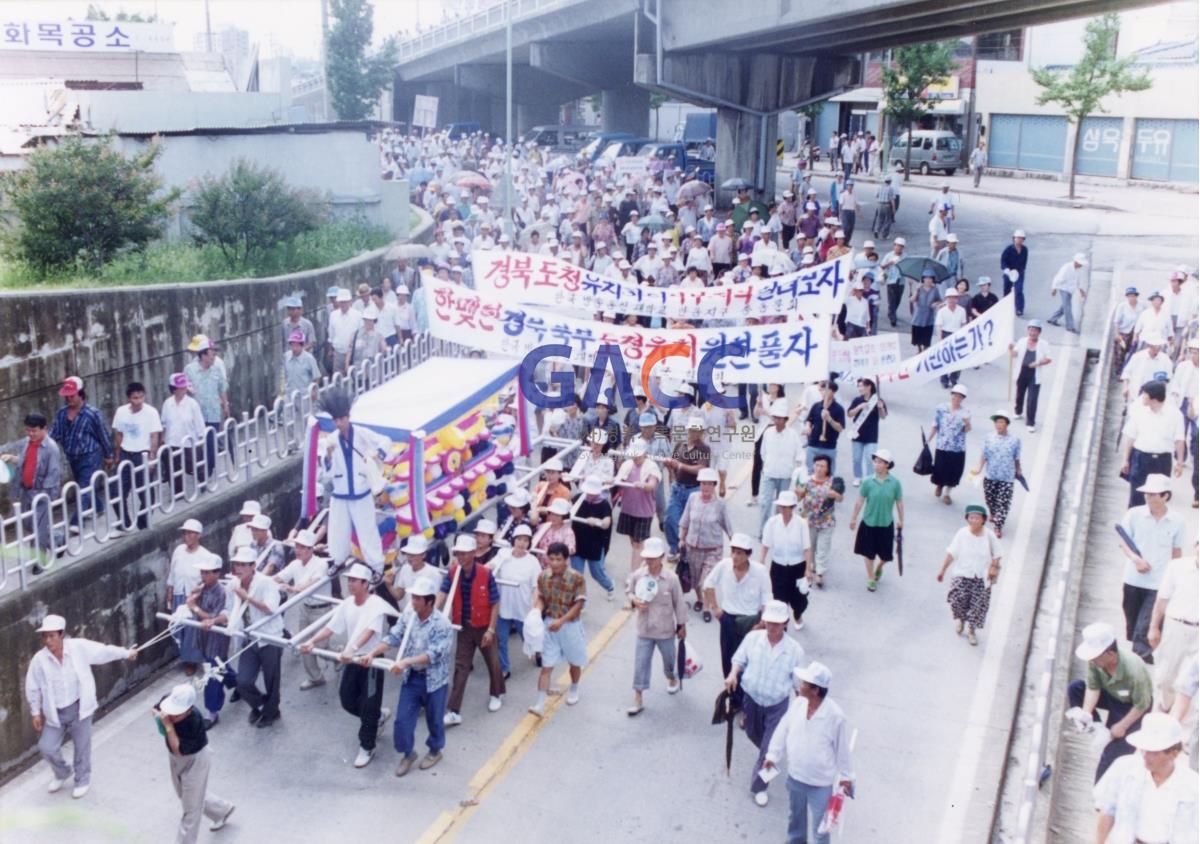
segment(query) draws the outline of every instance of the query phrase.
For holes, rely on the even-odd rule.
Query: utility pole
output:
[[[205,14],[206,36],[206,52],[211,53],[213,52],[212,30],[211,23],[209,0],[205,0],[204,4]]]
[[[330,122],[330,111],[327,70],[327,41],[329,29],[328,14],[328,0],[320,0],[322,34],[320,50],[322,104],[323,118],[326,122]]]
[[[512,3],[507,3],[506,8],[506,97],[505,164],[504,207],[505,220],[502,229],[512,238],[514,234],[512,216],[512,195],[513,189],[512,178],[513,132],[512,122],[513,118],[513,68]]]

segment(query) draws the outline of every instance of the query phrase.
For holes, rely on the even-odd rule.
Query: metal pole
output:
[[[512,221],[512,194],[513,190],[512,177],[513,133],[512,123],[513,119],[513,49],[512,26],[512,4],[508,3],[506,7],[505,17],[506,21],[506,121],[505,144],[506,149],[504,199],[504,212],[505,218],[502,230],[515,240]]]
[[[213,50],[210,11],[209,0],[205,0],[204,6],[205,14],[206,44],[206,52],[210,54]]]

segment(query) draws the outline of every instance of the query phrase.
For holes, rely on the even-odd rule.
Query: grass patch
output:
[[[198,246],[188,240],[155,242],[143,250],[119,255],[96,272],[80,270],[42,276],[26,265],[0,259],[0,288],[10,289],[66,287],[100,287],[110,285],[147,285],[276,276],[329,266],[388,244],[393,238],[386,228],[359,221],[335,221],[298,236],[258,256],[252,265],[238,270],[231,269],[215,245]]]

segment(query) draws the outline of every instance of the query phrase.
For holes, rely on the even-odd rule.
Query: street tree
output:
[[[189,221],[195,229],[193,237],[198,244],[214,243],[232,271],[249,269],[264,252],[318,227],[321,221],[320,201],[313,192],[291,187],[278,171],[258,165],[245,159],[236,159],[223,176],[205,178],[191,194]]]
[[[935,99],[928,95],[928,87],[945,83],[955,66],[954,52],[955,42],[949,40],[901,47],[893,51],[892,61],[883,67],[884,112],[894,126],[904,126],[911,140],[914,124],[930,110]],[[911,144],[906,146],[904,181],[910,181]]]
[[[7,256],[24,263],[42,275],[79,266],[93,272],[119,252],[141,248],[162,235],[170,209],[180,192],[166,189],[153,168],[163,148],[155,142],[128,157],[114,148],[112,139],[87,140],[77,137],[66,137],[57,146],[40,148],[25,158],[25,167],[9,176],[2,189],[18,223],[5,235],[4,246]]]
[[[1075,147],[1070,174],[1069,197],[1074,199],[1076,174],[1083,121],[1094,112],[1106,113],[1102,100],[1111,95],[1147,90],[1153,85],[1145,68],[1134,70],[1134,56],[1117,58],[1116,43],[1120,26],[1117,14],[1110,13],[1087,22],[1084,37],[1084,56],[1070,69],[1037,68],[1031,70],[1033,81],[1043,89],[1037,100],[1038,105],[1053,103],[1060,105],[1069,121],[1076,126]]]
[[[326,38],[326,79],[332,107],[340,120],[363,120],[369,116],[381,93],[392,80],[396,49],[394,37],[386,39],[379,51],[373,54],[369,52],[373,31],[373,8],[369,0],[330,0],[330,11],[333,21]]]

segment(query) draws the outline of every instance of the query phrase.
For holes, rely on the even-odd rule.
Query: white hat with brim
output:
[[[348,579],[357,579],[369,582],[373,579],[373,572],[369,567],[362,563],[354,563],[345,574]]]
[[[196,519],[186,519],[180,527],[181,532],[189,532],[202,533],[203,529],[202,523]]]
[[[408,537],[401,549],[402,553],[415,555],[427,552],[429,545],[427,538],[421,534],[416,534]]]
[[[261,504],[256,500],[248,500],[244,502],[240,511],[240,515],[245,516],[255,516],[261,513]]]
[[[876,450],[872,455],[872,459],[876,459],[881,460],[889,464],[889,466],[894,466],[894,460],[891,453],[888,449],[882,448]]]
[[[962,384],[955,384],[950,391],[953,394],[957,394],[965,398],[968,396],[968,390],[966,386]]]
[[[473,536],[466,534],[459,534],[456,538],[452,550],[455,553],[474,553],[477,549],[477,543]]]
[[[521,536],[532,537],[533,533],[532,527],[528,524],[523,523],[516,526],[513,530],[512,535],[514,539]]]
[[[472,531],[477,534],[482,533],[490,535],[494,535],[497,531],[497,525],[493,520],[484,518],[478,521]]]
[[[297,534],[294,540],[294,544],[310,548],[314,548],[317,543],[317,537],[311,530],[305,529],[301,529]]]
[[[730,540],[730,544],[731,548],[737,548],[743,550],[749,551],[753,550],[755,542],[748,534],[739,532],[733,534]]]
[[[667,550],[664,541],[658,537],[649,537],[644,541],[640,555],[644,559],[652,559],[665,556]]]
[[[1127,742],[1141,751],[1164,751],[1182,743],[1183,735],[1181,723],[1166,713],[1154,712],[1145,715],[1142,719],[1140,728],[1126,737]]]
[[[789,411],[787,399],[777,399],[770,404],[769,412],[772,417],[785,418],[789,417]]]
[[[570,506],[566,499],[560,498],[555,498],[549,506],[549,513],[556,515],[565,516],[570,515]]]
[[[1146,345],[1161,346],[1165,345],[1165,339],[1161,333],[1157,332],[1147,332],[1142,338]]]
[[[1136,489],[1137,491],[1144,494],[1162,494],[1170,492],[1171,484],[1170,480],[1165,474],[1153,473],[1148,475],[1144,483]]]
[[[832,680],[831,670],[823,664],[814,660],[804,669],[799,668],[793,669],[793,675],[796,680],[824,688],[829,688]]]
[[[595,476],[588,476],[581,485],[582,491],[585,495],[595,496],[600,495],[603,491],[603,484],[600,478]]]
[[[798,501],[794,492],[790,490],[784,490],[779,493],[774,503],[776,507],[793,507],[797,506]]]
[[[437,593],[437,589],[433,581],[426,577],[420,577],[408,590],[408,594],[413,596],[422,597],[431,597]]]
[[[196,691],[194,686],[190,681],[174,686],[168,696],[162,700],[158,708],[164,715],[175,716],[184,714],[194,706],[196,701]]]
[[[49,614],[44,617],[40,626],[36,631],[37,633],[50,632],[61,632],[65,631],[66,625],[65,618],[60,615],[54,614]]]
[[[525,508],[529,506],[530,502],[528,494],[523,490],[518,490],[505,496],[504,503],[509,507]]]
[[[222,560],[214,555],[203,560],[197,564],[197,569],[202,572],[207,571],[219,571],[223,568]]]
[[[1115,633],[1110,624],[1098,622],[1086,626],[1082,632],[1082,640],[1075,650],[1076,656],[1082,660],[1089,661],[1099,656],[1115,643],[1116,639]]]
[[[272,523],[270,517],[261,513],[252,518],[248,525],[253,529],[270,530]]]
[[[546,462],[543,468],[548,471],[556,471],[561,472],[565,470],[561,459],[555,457]]]
[[[719,483],[719,474],[717,470],[710,467],[706,467],[699,470],[697,477],[698,483]]]
[[[248,546],[243,545],[238,547],[230,559],[231,564],[254,564],[258,561],[253,550]]]
[[[766,604],[762,613],[761,620],[768,623],[787,623],[790,613],[788,605],[782,601],[776,600],[770,600]]]

